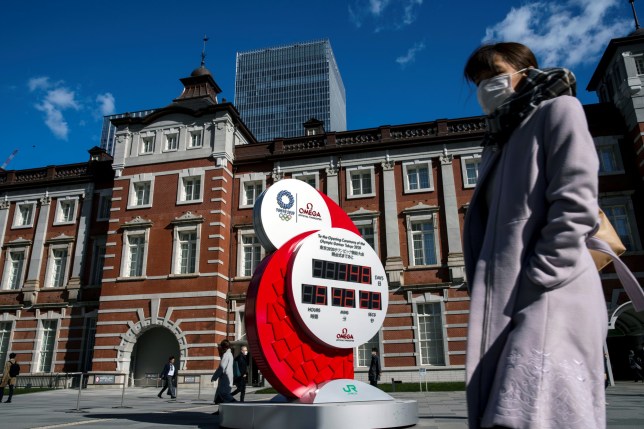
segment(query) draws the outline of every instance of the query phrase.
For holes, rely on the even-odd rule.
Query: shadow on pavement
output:
[[[170,412],[131,413],[121,414],[86,414],[85,417],[93,419],[119,419],[124,421],[137,422],[170,426],[188,426],[206,429],[219,429],[219,420],[218,416],[213,415],[209,412],[173,411]]]

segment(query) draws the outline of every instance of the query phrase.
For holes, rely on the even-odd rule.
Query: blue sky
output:
[[[508,40],[524,42],[534,50],[542,66],[567,66],[577,74],[580,98],[584,104],[597,102],[596,96],[584,89],[610,38],[622,37],[635,30],[630,5],[626,0],[544,0],[446,1],[440,0],[212,1],[47,1],[11,2],[3,5],[3,24],[0,29],[2,67],[0,74],[0,119],[3,131],[0,143],[0,166],[14,149],[20,150],[7,169],[19,169],[87,161],[87,150],[99,143],[103,115],[165,106],[181,93],[180,79],[199,66],[203,33],[209,36],[206,62],[227,100],[234,101],[235,52],[329,37],[347,91],[347,118],[349,130],[477,115],[481,114],[474,89],[463,81],[462,67],[469,54],[485,40]],[[635,4],[644,19],[644,5]]]

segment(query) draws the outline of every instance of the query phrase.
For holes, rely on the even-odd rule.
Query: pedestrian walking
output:
[[[240,402],[244,402],[245,397],[248,373],[248,350],[247,346],[242,346],[239,354],[235,358],[233,365],[233,372],[234,382],[236,389],[230,394],[234,396],[238,393],[240,393]]]
[[[634,350],[629,350],[629,357],[628,355],[629,362],[629,366],[632,372],[634,380],[636,383],[641,380],[644,384],[644,376],[642,373],[642,362],[635,354]]]
[[[11,403],[14,390],[16,384],[17,378],[20,372],[20,367],[16,360],[16,353],[10,353],[9,360],[5,363],[1,382],[0,383],[0,401],[1,403],[4,396],[4,389],[8,384],[9,390],[8,388],[9,394],[5,403]]]
[[[608,325],[605,302],[599,275],[585,242],[598,225],[597,187],[599,163],[583,108],[576,98],[576,85],[573,73],[563,68],[540,69],[530,48],[517,43],[499,43],[480,47],[473,52],[464,68],[465,78],[477,86],[477,97],[485,114],[487,125],[476,187],[466,214],[463,239],[467,283],[471,300],[469,317],[466,365],[469,428],[566,428],[571,429],[606,428],[603,356],[602,348]]]
[[[381,372],[381,367],[379,358],[378,354],[378,350],[376,347],[372,347],[372,353],[371,360],[369,369],[368,374],[369,381],[372,386],[377,386],[378,381],[380,380]]]
[[[176,391],[175,389],[178,372],[174,364],[175,362],[175,356],[170,356],[162,371],[159,376],[160,379],[164,380],[164,385],[160,392],[156,395],[161,399],[164,391],[168,390],[168,394],[172,399],[176,399]]]
[[[230,342],[227,340],[223,340],[219,345],[218,350],[221,358],[219,367],[218,368],[213,375],[211,379],[212,382],[218,381],[214,400],[215,404],[233,402],[237,401],[231,396],[231,387],[234,376],[233,371],[233,357],[230,348]],[[215,414],[219,414],[218,410]]]

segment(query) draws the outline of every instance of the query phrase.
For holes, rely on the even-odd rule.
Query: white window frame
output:
[[[361,166],[346,168],[346,198],[349,199],[368,198],[376,196],[375,171],[374,166],[369,166],[365,167]],[[354,194],[353,189],[352,182],[353,176],[358,174],[361,175],[365,174],[369,174],[370,178],[371,192],[367,192],[356,194]]]
[[[434,185],[432,165],[431,159],[425,159],[423,160],[418,160],[407,162],[403,162],[402,166],[403,168],[403,177],[405,193],[409,194],[414,193],[430,192],[434,191]],[[421,168],[426,167],[428,171],[428,187],[422,188],[419,180],[418,184],[418,189],[411,189],[409,179],[409,171],[413,169]]]
[[[472,184],[468,182],[467,167],[468,164],[476,163],[478,164],[477,173],[477,181],[478,183],[479,172],[481,160],[481,154],[473,154],[471,155],[465,155],[461,156],[461,167],[462,173],[463,187],[467,189],[469,188],[473,188],[476,186],[476,182]]]
[[[23,201],[21,202],[17,202],[15,210],[13,223],[12,228],[15,229],[25,228],[29,228],[33,227],[35,221],[36,213],[36,201]],[[31,210],[30,221],[29,223],[24,223],[21,221],[22,217],[20,209],[24,206],[31,206]]]
[[[154,135],[140,135],[140,148],[139,155],[150,155],[154,153],[155,149],[155,140]]]
[[[104,190],[98,193],[97,192],[98,198],[97,216],[96,219],[98,221],[104,221],[109,220],[111,211],[112,195],[112,190]]]
[[[262,173],[253,173],[240,176],[239,199],[239,208],[252,208],[255,202],[259,196],[266,188],[266,175]],[[246,199],[246,186],[252,183],[253,185],[261,184],[261,188],[255,196],[253,201],[249,203]]]
[[[292,178],[303,181],[314,187],[315,189],[319,189],[319,172],[308,172],[304,171],[304,172],[293,173]],[[308,183],[312,180],[315,184]]]
[[[71,242],[56,244],[52,243],[49,244],[48,254],[48,258],[44,288],[62,288],[66,287],[69,277],[69,273],[71,265]],[[55,270],[54,266],[56,259],[55,253],[61,251],[65,251],[64,265],[60,273],[61,279],[60,284],[54,285],[56,279],[54,279]]]
[[[2,280],[2,290],[20,290],[24,284],[26,269],[29,259],[29,242],[21,246],[8,244],[5,253],[5,263]],[[13,269],[12,265],[13,259],[11,255],[14,253],[22,253],[23,257],[22,264],[17,279],[17,283],[18,287],[10,287],[10,278],[13,273]]]
[[[204,136],[203,133],[203,129],[199,128],[201,129],[197,129],[189,130],[188,135],[188,140],[187,149],[196,149],[203,148],[203,140]],[[197,145],[193,144],[195,143],[195,139],[198,139],[198,143]]]
[[[89,286],[100,286],[102,282],[106,250],[106,237],[98,237],[93,239],[92,248],[92,256],[90,274],[89,282]]]
[[[369,368],[371,362],[371,358],[372,348],[375,347],[379,350],[381,350],[381,328],[369,341],[359,346],[354,349],[355,361],[355,368]],[[374,342],[373,340],[377,340]],[[380,352],[379,355],[380,358]]]
[[[378,218],[380,214],[379,212],[365,210],[362,208],[357,211],[349,214],[349,216],[353,222],[356,227],[360,230],[361,227],[371,227],[373,230],[373,235],[374,249],[376,254],[380,255],[379,250],[379,241]]]
[[[149,236],[150,230],[149,225],[145,227],[130,227],[126,228],[123,234],[121,266],[120,273],[120,278],[125,279],[135,279],[146,278],[147,274],[147,264],[149,244]],[[131,263],[130,259],[131,255],[130,246],[130,237],[143,237],[143,254],[141,262],[141,274],[137,276],[130,276]]]
[[[449,365],[449,355],[447,339],[446,320],[445,308],[444,301],[439,297],[429,294],[425,294],[414,301],[413,305],[413,309],[415,317],[414,319],[416,334],[416,346],[418,359],[417,364],[420,366],[424,366],[441,367]],[[425,341],[432,341],[430,340],[423,340],[421,336],[421,315],[419,306],[434,305],[438,304],[440,309],[441,333],[441,345],[443,353],[442,356],[443,361],[442,364],[434,363],[424,362],[425,356],[424,356],[422,343]]]
[[[188,169],[179,173],[176,204],[180,205],[185,204],[191,204],[204,202],[203,201],[205,182],[205,172],[200,169]],[[199,194],[197,199],[186,200],[186,181],[199,179]]]
[[[175,220],[173,235],[172,270],[171,273],[172,276],[195,276],[200,274],[200,259],[201,237],[201,224],[203,221],[203,217],[193,217],[195,218],[182,220],[180,219]],[[195,264],[194,271],[183,273],[181,271],[181,261],[182,257],[181,250],[181,235],[185,233],[196,233],[195,246],[195,255],[194,253]]]
[[[176,152],[179,148],[179,141],[180,135],[179,130],[175,129],[171,129],[163,132],[163,146],[164,152]],[[174,139],[174,144],[171,146],[170,144],[172,136]]]
[[[12,339],[13,328],[14,322],[11,320],[2,320],[0,323],[0,362],[5,362],[8,360],[8,356]]]
[[[625,208],[625,213],[628,223],[630,238],[633,248],[627,249],[626,253],[641,251],[642,249],[642,244],[640,240],[640,236],[637,225],[636,218],[631,195],[618,195],[614,196],[600,198],[599,205],[606,213],[608,207],[621,206]]]
[[[259,246],[260,252],[260,256],[255,269],[263,259],[265,256],[265,251],[263,247],[259,242],[255,233],[253,229],[240,229],[237,234],[238,238],[237,276],[241,278],[249,278],[253,276],[254,270],[252,267],[250,275],[247,275],[245,271],[245,264],[246,260],[244,251],[246,246],[243,241],[243,238],[251,236],[257,239],[257,243],[253,243],[253,247]]]
[[[429,209],[420,210],[406,213],[407,240],[409,264],[409,267],[419,267],[428,268],[441,266],[440,241],[440,234],[438,218],[438,208],[427,208]],[[415,260],[413,238],[414,234],[413,229],[413,224],[419,222],[431,222],[434,230],[434,249],[436,257],[436,263],[427,265],[416,265]]]
[[[130,179],[129,195],[128,200],[128,204],[127,209],[134,209],[149,208],[153,206],[154,187],[155,177],[150,174],[141,174],[143,175],[138,175]],[[137,205],[136,185],[149,182],[149,200],[147,204]]]
[[[600,165],[599,175],[604,176],[624,174],[624,169],[619,146],[619,138],[615,136],[602,136],[593,138],[595,144]],[[614,158],[615,170],[611,171],[603,171],[603,165],[601,151],[609,147],[609,149]]]
[[[56,318],[44,318],[39,320],[38,326],[39,332],[39,337],[38,352],[35,356],[37,368],[35,372],[44,373],[49,373],[54,372],[56,359],[58,335],[60,327],[60,319]],[[54,336],[51,339],[51,351],[44,350],[47,344],[45,342],[45,323],[50,324],[55,324],[55,327],[52,331]],[[48,360],[49,369],[44,367]],[[46,359],[46,354],[50,355],[50,359]]]
[[[53,225],[64,225],[75,224],[78,210],[78,197],[65,197],[63,198],[58,198],[56,212]],[[71,206],[71,219],[64,219],[65,213],[65,206]]]

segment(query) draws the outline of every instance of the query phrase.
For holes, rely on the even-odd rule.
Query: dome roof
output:
[[[204,66],[200,66],[200,67],[193,70],[190,76],[193,77],[208,75],[212,76],[211,72]]]

